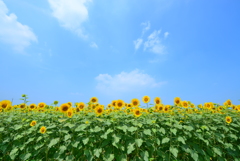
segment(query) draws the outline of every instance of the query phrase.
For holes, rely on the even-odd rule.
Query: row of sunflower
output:
[[[11,101],[6,100],[0,101],[0,160],[211,160],[221,160],[222,157],[226,160],[235,160],[240,157],[240,138],[238,134],[240,129],[240,105],[233,105],[229,99],[221,105],[208,102],[197,106],[188,101],[183,101],[178,97],[174,98],[173,105],[164,105],[159,97],[154,98],[154,104],[148,104],[150,101],[150,97],[144,96],[141,101],[147,105],[145,107],[141,106],[139,99],[132,99],[130,103],[127,103],[122,100],[114,100],[106,106],[100,104],[97,97],[92,97],[87,104],[81,102],[73,104],[70,102],[64,103],[58,106],[57,100],[51,105],[41,102],[37,104],[26,104],[12,105]]]

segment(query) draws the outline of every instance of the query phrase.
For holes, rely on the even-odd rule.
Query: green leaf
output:
[[[222,156],[222,153],[220,149],[218,148],[213,147],[213,151],[220,156]]]
[[[140,147],[142,145],[143,141],[142,139],[135,139],[135,141],[138,147]]]
[[[77,147],[80,142],[79,141],[75,141],[77,142],[72,143],[72,146],[76,148],[77,148]]]
[[[114,158],[114,154],[107,154],[106,156],[105,154],[104,161],[112,161]]]
[[[128,128],[128,131],[133,132],[137,130],[137,127],[130,126],[132,127]]]
[[[119,135],[115,135],[114,133],[113,138],[113,143],[118,143],[120,141],[121,137]]]
[[[51,140],[49,145],[47,146],[50,148],[58,143],[60,139],[58,138],[53,139]]]
[[[198,161],[198,155],[194,150],[190,150],[190,153],[191,157],[195,160],[193,161]]]
[[[151,137],[151,130],[150,129],[146,129],[142,132],[146,135],[150,135]]]
[[[64,153],[67,148],[66,146],[62,145],[61,147],[60,145],[59,151],[60,149],[59,154],[60,154]]]
[[[185,126],[187,125],[183,126],[186,130],[191,131],[194,129],[192,126]]]
[[[96,132],[102,131],[100,130],[102,129],[98,126],[96,126],[93,131]]]
[[[1,127],[0,130],[0,132],[3,132],[4,131],[4,127]]]
[[[177,148],[173,147],[170,147],[170,151],[174,156],[176,159],[178,155],[178,151]]]
[[[70,139],[71,137],[71,135],[67,134],[69,135],[65,135],[64,137],[64,141],[66,141]]]
[[[20,156],[21,160],[25,160],[24,161],[28,159],[31,155],[31,153],[26,153],[28,154],[21,154]]]
[[[148,151],[145,151],[141,152],[141,157],[142,157],[144,161],[149,161],[149,155]]]
[[[169,138],[165,138],[162,140],[162,144],[169,142],[171,140]]]
[[[172,132],[175,136],[177,132],[177,129],[170,129],[171,133]]]
[[[89,139],[90,138],[86,138],[82,140],[84,145],[86,145],[88,143]]]
[[[160,141],[157,137],[156,140],[157,145],[160,145]]]
[[[124,126],[118,126],[117,128],[124,131],[126,133],[128,128],[125,124]]]
[[[166,133],[165,129],[161,127],[159,130],[159,133],[160,131],[163,135],[164,134]]]
[[[85,124],[83,124],[79,126],[74,130],[77,132],[82,131],[88,126]]]
[[[22,125],[15,125],[14,128],[14,130],[18,130],[23,127],[22,126]]]
[[[98,159],[102,151],[102,148],[98,149],[94,149],[94,154]]]
[[[127,148],[127,154],[133,153],[131,152],[135,149],[134,144],[130,143],[129,144]]]
[[[176,139],[179,141],[183,143],[183,144],[187,144],[185,142],[185,139],[182,137],[180,136]]]
[[[67,123],[63,126],[66,126],[70,128],[70,129],[74,127],[76,125],[68,123]]]
[[[15,158],[18,154],[18,148],[13,148],[15,149],[12,149],[9,155],[12,160],[16,159]]]

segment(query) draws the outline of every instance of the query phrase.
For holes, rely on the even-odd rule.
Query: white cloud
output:
[[[90,45],[90,47],[94,48],[98,48],[98,45],[94,42],[93,41]]]
[[[7,7],[2,0],[0,0],[0,41],[12,45],[14,50],[21,52],[27,47],[31,44],[31,41],[37,42],[37,38],[35,35],[27,25],[24,25],[19,22],[18,23],[17,17],[16,15],[12,13],[8,15],[8,9]]]
[[[80,37],[85,38],[88,36],[83,33],[83,28],[81,25],[82,23],[88,19],[88,11],[86,5],[85,7],[86,2],[92,1],[90,0],[48,0],[49,3],[52,10],[53,10],[52,15],[56,18],[57,18],[61,25],[62,26],[67,29],[72,31],[78,34]]]
[[[156,29],[153,33],[148,36],[148,40],[144,43],[144,50],[147,50],[154,53],[159,54],[163,54],[164,52],[165,47],[161,42],[160,38],[159,37],[160,32],[161,34],[161,30],[156,31]]]
[[[138,49],[141,45],[143,41],[144,40],[140,38],[134,41],[135,49],[138,50]]]
[[[126,72],[121,72],[121,73],[114,76],[112,76],[108,74],[100,74],[94,79],[96,79],[98,83],[96,87],[96,89],[103,93],[108,94],[120,93],[135,92],[141,90],[147,89],[155,87],[158,87],[165,83],[166,82],[156,82],[156,80],[149,75],[147,74],[145,74],[137,69],[128,73]]]
[[[147,22],[145,22],[140,25],[143,25],[144,27],[142,31],[142,37],[143,35],[146,31],[150,29],[150,25],[151,26],[149,21]]]
[[[169,34],[169,32],[165,32],[164,34],[164,38],[167,38]]]

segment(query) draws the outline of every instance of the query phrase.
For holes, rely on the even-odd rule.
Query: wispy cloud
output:
[[[48,0],[48,1],[53,12],[52,13],[53,16],[59,21],[60,25],[67,29],[72,31],[76,33],[81,37],[83,38],[87,38],[87,36],[83,31],[82,23],[88,19],[88,10],[85,4],[88,2],[92,1],[90,0]]]
[[[169,32],[165,32],[164,34],[164,38],[167,38],[169,34]]]
[[[17,19],[17,16],[13,13],[12,13],[8,15],[8,9],[7,7],[2,0],[0,0],[0,41],[4,43],[12,45],[14,50],[18,51],[19,52],[23,52],[25,48],[29,46],[31,43],[31,41],[36,42],[37,42],[37,38],[35,34],[32,32],[31,28],[26,25],[21,24]]]
[[[90,45],[90,47],[94,48],[98,48],[98,46],[95,42],[91,42]]]
[[[141,45],[143,41],[144,40],[140,38],[134,41],[135,49],[138,50],[138,49]]]
[[[165,47],[161,42],[161,41],[159,37],[160,32],[161,34],[161,30],[156,31],[156,30],[151,34],[149,35],[147,40],[144,44],[144,51],[147,51],[145,50],[158,54],[163,54],[164,52]]]
[[[144,34],[147,30],[149,30],[151,25],[149,21],[145,22],[140,24],[143,26],[144,26],[142,30],[142,34],[141,37],[136,40],[133,41],[135,49],[136,50],[138,50],[142,44],[143,40],[142,38]]]
[[[140,25],[144,26],[144,27],[142,31],[142,37],[146,31],[149,30],[151,25],[149,21],[147,22],[145,22]]]
[[[141,71],[137,69],[134,70],[128,73],[126,72],[122,72],[119,74],[112,76],[108,74],[99,74],[95,79],[97,80],[97,84],[96,89],[103,93],[108,94],[121,93],[123,94],[129,92],[133,92],[137,90],[142,90],[155,87],[159,87],[166,82],[156,82],[156,80],[152,77],[150,75],[146,74]]]

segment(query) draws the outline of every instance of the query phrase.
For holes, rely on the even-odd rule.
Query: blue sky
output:
[[[44,0],[40,1],[24,0],[0,0],[0,100],[13,100],[13,105],[23,102],[19,99],[22,94],[28,94],[30,103],[45,102],[49,104],[58,99],[59,103],[74,102],[89,102],[90,98],[94,96],[98,97],[100,104],[106,105],[113,100],[122,99],[126,102],[130,102],[132,98],[140,99],[145,95],[150,96],[152,102],[155,97],[161,97],[163,104],[173,104],[174,96],[198,104],[207,102],[222,103],[229,99],[235,104],[240,104],[240,48],[240,20],[240,1],[236,0],[229,1],[223,0],[203,0],[199,1],[193,0],[183,0],[179,1],[171,0],[130,0],[118,0],[114,1],[98,0]]]

